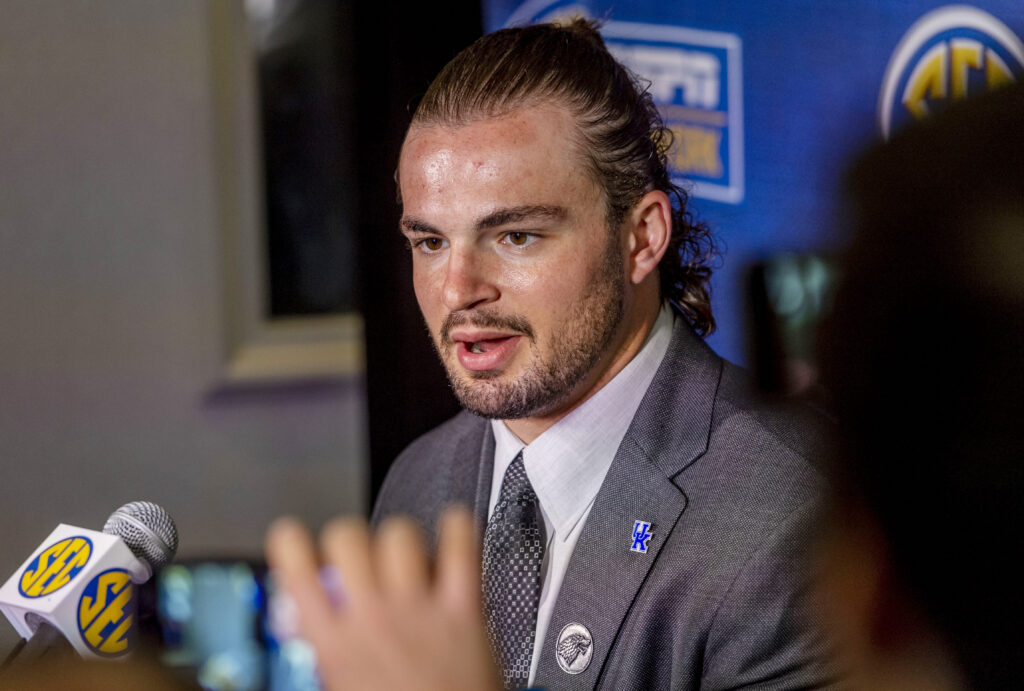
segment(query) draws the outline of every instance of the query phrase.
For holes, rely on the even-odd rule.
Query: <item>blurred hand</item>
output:
[[[296,602],[302,634],[316,650],[321,678],[328,691],[356,689],[475,691],[501,688],[485,633],[481,606],[480,557],[471,516],[466,511],[452,509],[442,517],[436,565],[431,570],[421,532],[412,521],[388,518],[373,537],[363,520],[335,519],[320,534],[323,563],[335,566],[342,576],[345,604],[335,609],[318,578],[319,560],[310,533],[294,519],[279,519],[268,531],[265,555],[279,582]]]

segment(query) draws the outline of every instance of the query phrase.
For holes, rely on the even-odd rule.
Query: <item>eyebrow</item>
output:
[[[476,230],[485,230],[523,221],[540,220],[563,221],[569,216],[566,208],[558,205],[522,205],[497,210],[483,217],[476,222]],[[438,234],[442,233],[428,223],[414,217],[403,217],[400,222],[402,229],[411,232]]]
[[[402,231],[430,234],[439,234],[439,231],[428,223],[412,217],[403,217],[400,221],[400,226]]]
[[[569,215],[565,207],[554,205],[525,205],[498,210],[477,221],[477,229],[488,229],[522,221],[543,219],[557,221],[562,221]]]

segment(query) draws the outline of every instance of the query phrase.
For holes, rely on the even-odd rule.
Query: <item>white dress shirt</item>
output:
[[[527,446],[500,420],[491,422],[495,438],[495,450],[488,518],[493,513],[506,470],[522,449],[526,474],[536,494],[545,524],[547,543],[542,566],[542,582],[529,684],[533,683],[555,603],[573,551],[601,485],[635,413],[667,351],[672,332],[674,316],[671,308],[664,304],[647,339],[639,352],[616,376],[581,405],[553,425]]]

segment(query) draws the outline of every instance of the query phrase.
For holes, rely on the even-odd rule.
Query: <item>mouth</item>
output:
[[[498,338],[482,339],[474,341],[460,341],[470,353],[477,354],[482,354],[490,352],[515,336],[508,336]]]
[[[517,344],[523,336],[516,334],[475,332],[452,333],[452,339],[455,343],[458,360],[463,367],[471,371],[482,371],[498,369],[505,365],[512,359]]]

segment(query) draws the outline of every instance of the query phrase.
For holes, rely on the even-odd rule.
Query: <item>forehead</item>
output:
[[[403,203],[407,210],[441,204],[486,205],[488,199],[493,206],[546,203],[557,204],[589,204],[599,201],[600,194],[580,152],[578,130],[572,115],[563,107],[548,104],[517,109],[505,115],[477,120],[454,126],[437,124],[412,125],[403,145],[398,172]]]

